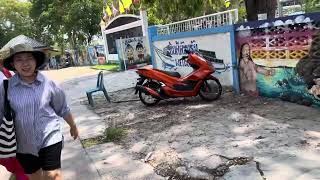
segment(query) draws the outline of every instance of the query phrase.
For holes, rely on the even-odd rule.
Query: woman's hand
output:
[[[78,130],[76,125],[75,124],[71,126],[70,127],[70,135],[72,136],[74,140],[78,138],[79,135]]]
[[[67,114],[64,118],[64,119],[68,124],[70,128],[70,134],[74,139],[74,140],[78,138],[79,134],[78,135],[78,131],[75,121],[74,123],[74,119],[71,113]]]

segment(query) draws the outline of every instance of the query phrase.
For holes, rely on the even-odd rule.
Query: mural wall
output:
[[[283,99],[283,100],[306,105],[320,105],[320,15],[320,14],[308,14],[296,16],[291,16],[284,18],[271,21],[259,21],[236,26],[236,43],[238,55],[240,86],[241,91],[252,96],[264,96]]]
[[[103,45],[98,45],[94,46],[89,46],[88,49],[88,60],[89,60],[91,64],[95,65],[100,64],[105,64],[106,62],[106,58],[105,54],[104,47]]]
[[[128,69],[132,69],[149,64],[151,64],[150,51],[148,46],[147,48],[145,41],[146,41],[144,37],[133,37],[135,38],[120,39],[116,40],[117,45],[117,49],[119,57],[120,64],[122,70]]]
[[[231,86],[233,85],[233,78],[231,69],[232,65],[230,33],[220,33],[218,34],[213,34],[201,36],[196,36],[184,38],[180,38],[162,41],[157,41],[153,42],[154,53],[155,59],[155,64],[156,68],[169,71],[174,71],[179,72],[182,76],[186,76],[193,70],[187,62],[186,60],[180,60],[182,56],[186,56],[185,49],[195,50],[199,50],[203,53],[206,54],[205,58],[209,58],[215,63],[213,63],[217,70],[215,74],[221,81],[222,85]]]

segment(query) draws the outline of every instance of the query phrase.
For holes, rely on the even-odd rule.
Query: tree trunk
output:
[[[75,32],[71,32],[69,38],[70,36],[70,48],[72,51],[70,54],[69,64],[70,62],[72,66],[75,66],[76,63],[74,62],[77,60],[73,59],[72,55],[73,53],[75,58],[76,57],[75,54],[76,50],[75,52],[76,46],[76,34]]]
[[[257,11],[257,5],[256,0],[245,0],[245,3],[247,15],[247,20],[250,21],[254,21],[258,20]]]
[[[273,18],[275,18],[275,14],[277,7],[277,0],[245,0],[246,9],[247,13],[247,20],[249,21],[253,21],[258,20],[258,14],[266,13],[268,19]]]

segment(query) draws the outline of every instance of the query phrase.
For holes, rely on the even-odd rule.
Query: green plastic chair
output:
[[[90,89],[86,91],[86,96],[87,94],[88,101],[91,106],[94,106],[94,102],[92,96],[93,93],[101,91],[103,92],[105,97],[109,103],[111,102],[107,92],[104,85],[103,78],[103,71],[100,71],[98,75],[97,81],[97,85],[96,88]]]

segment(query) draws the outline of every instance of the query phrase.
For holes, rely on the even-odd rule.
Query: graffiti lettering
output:
[[[127,45],[133,43],[131,42],[135,42],[143,44],[143,38],[139,37],[134,37],[136,38],[129,38],[124,40],[124,44],[127,46]]]
[[[175,60],[176,67],[177,66],[185,66],[190,67],[190,64],[185,60]]]
[[[189,43],[191,44],[185,44],[185,42],[183,41],[175,41],[175,44],[172,44],[170,41],[168,45],[164,48],[164,52],[168,55],[181,55],[185,54],[185,50],[198,50],[198,45],[195,40],[193,40]]]

